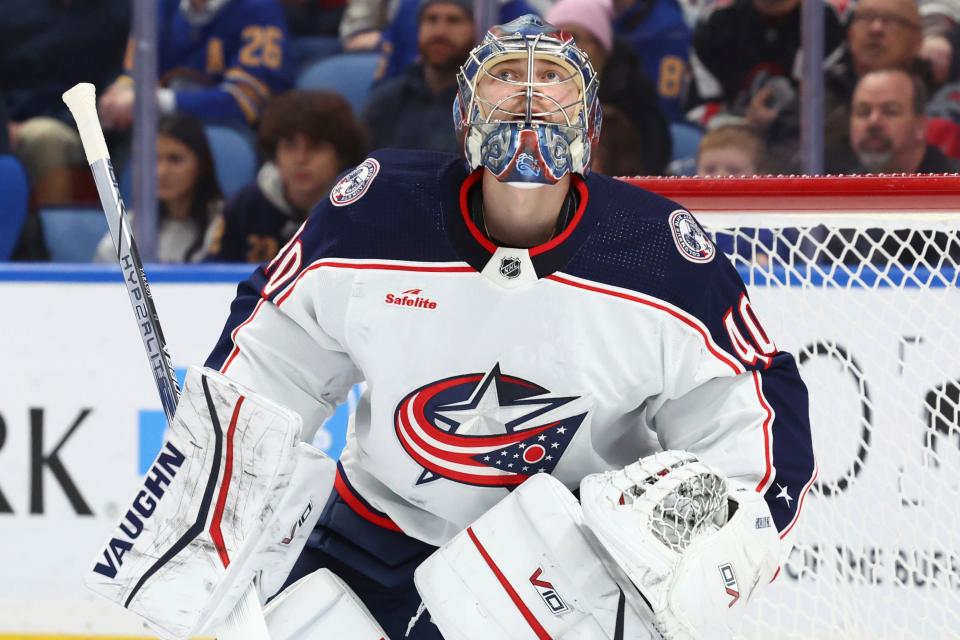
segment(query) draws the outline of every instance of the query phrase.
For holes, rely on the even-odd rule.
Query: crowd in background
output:
[[[460,152],[450,113],[457,89],[456,73],[477,40],[472,0],[157,0],[158,120],[157,140],[158,256],[162,262],[261,262],[275,255],[344,170],[358,163],[370,150],[387,146]],[[610,175],[744,175],[800,172],[801,0],[500,0],[498,23],[532,12],[572,34],[598,71],[604,120],[591,168]],[[960,0],[832,0],[824,12],[824,143],[827,174],[956,172],[960,144]],[[0,36],[0,154],[12,154],[22,166],[29,186],[29,208],[10,259],[43,260],[49,256],[37,211],[65,205],[96,205],[96,194],[77,134],[60,94],[78,82],[92,82],[98,88],[98,108],[118,173],[129,171],[135,92],[132,78],[136,49],[131,34],[131,0],[6,0]],[[252,142],[258,166],[248,185],[227,194],[219,182],[207,127],[230,127]],[[359,105],[340,95],[337,78],[321,89],[302,86],[305,71],[326,58],[374,53],[379,62]],[[91,259],[112,261],[110,238],[103,239]],[[356,77],[341,77],[342,86],[358,83]]]

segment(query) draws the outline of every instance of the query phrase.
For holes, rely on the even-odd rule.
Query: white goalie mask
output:
[[[458,132],[465,129],[464,152],[470,169],[485,167],[501,182],[531,185],[554,184],[569,172],[585,175],[589,172],[591,145],[600,134],[601,111],[597,96],[598,79],[586,54],[574,45],[572,37],[531,14],[506,24],[491,28],[480,45],[473,49],[458,75],[459,90],[454,105],[454,120]]]

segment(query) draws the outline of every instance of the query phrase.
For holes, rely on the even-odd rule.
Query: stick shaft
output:
[[[159,317],[132,232],[110,159],[106,157],[98,160],[90,165],[106,217],[134,314],[160,397],[168,422],[172,421],[180,393],[179,386],[166,341],[160,324]]]
[[[159,318],[136,245],[96,111],[94,86],[82,82],[66,92],[62,97],[76,120],[82,143],[96,183],[98,193],[108,224],[131,303],[168,422],[172,423],[180,395],[180,391],[164,336],[160,326]],[[222,640],[270,640],[255,585],[251,583],[241,600],[218,630],[217,636]]]

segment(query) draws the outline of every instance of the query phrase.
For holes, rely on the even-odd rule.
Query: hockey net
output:
[[[954,638],[960,633],[960,293],[957,288],[960,257],[960,176],[840,177],[836,178],[632,179],[633,183],[678,201],[694,213],[737,267],[748,287],[753,305],[779,348],[794,353],[809,391],[812,429],[820,476],[805,501],[798,529],[791,535],[796,545],[775,583],[751,607],[743,638]]]

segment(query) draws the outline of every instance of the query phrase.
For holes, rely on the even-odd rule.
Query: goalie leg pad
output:
[[[221,624],[258,575],[261,594],[278,590],[302,549],[334,482],[335,463],[323,453],[300,441],[302,426],[298,415],[242,387],[213,370],[191,367],[166,441],[135,499],[84,580],[89,588],[139,615],[164,638],[184,638]]]
[[[271,640],[328,640],[334,638],[349,638],[353,640],[386,640],[386,634],[354,592],[341,580],[328,569],[321,569],[302,578],[282,591],[265,609],[266,622]]]
[[[617,583],[608,575],[586,539],[579,506],[573,495],[556,479],[543,473],[531,478],[423,562],[415,572],[415,583],[432,618],[446,640],[515,639],[550,638],[569,640],[647,639],[656,636],[651,623],[640,618],[625,602]]]

